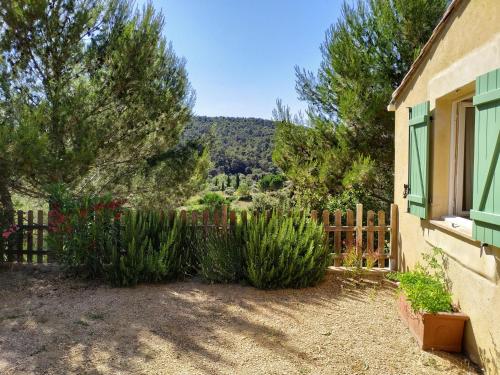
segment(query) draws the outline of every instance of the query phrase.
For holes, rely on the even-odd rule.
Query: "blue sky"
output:
[[[197,94],[195,114],[212,116],[220,115],[270,118],[277,98],[281,98],[295,112],[307,106],[296,99],[294,65],[316,71],[321,61],[320,47],[326,30],[339,17],[341,0],[152,0],[155,9],[161,9],[166,19],[164,34],[172,43],[177,54],[186,58],[190,80]]]

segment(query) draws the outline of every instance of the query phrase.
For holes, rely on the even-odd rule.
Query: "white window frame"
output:
[[[465,108],[470,107],[474,107],[472,102],[463,102],[466,100],[472,98],[472,94],[458,98],[458,99],[452,103],[452,109],[450,129],[450,153],[449,176],[449,189],[448,216],[443,219],[454,228],[461,228],[468,232],[472,230],[472,220],[459,215],[466,215],[469,213],[461,210],[461,206],[463,195],[463,174],[465,135]]]

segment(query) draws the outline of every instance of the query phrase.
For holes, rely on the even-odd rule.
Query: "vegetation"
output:
[[[282,190],[268,192],[264,193],[258,193],[253,195],[251,208],[256,211],[261,212],[268,210],[272,211],[276,210],[287,211],[294,209],[294,202],[290,195],[290,191],[287,189],[280,189]]]
[[[124,286],[135,285],[140,282],[155,282],[180,279],[192,273],[195,266],[195,243],[192,230],[182,221],[178,217],[172,218],[155,211],[127,211],[123,219],[119,242],[122,247],[113,247],[109,264],[105,264],[105,276],[112,284]],[[123,247],[125,253],[120,253]]]
[[[55,183],[64,183],[75,193],[109,192],[117,196],[129,198],[129,203],[141,206],[161,203],[172,204],[189,195],[204,181],[208,160],[203,146],[191,143],[179,144],[179,137],[191,116],[194,95],[188,80],[184,59],[179,59],[163,35],[164,18],[150,4],[136,11],[128,0],[95,0],[81,1],[63,0],[59,1],[3,1],[0,21],[3,25],[0,32],[0,208],[13,209],[12,193],[38,198],[48,198],[47,187]]]
[[[221,195],[217,193],[207,192],[201,199],[200,197],[199,203],[211,209],[220,208],[222,207],[222,205],[230,203],[228,200]]]
[[[246,228],[240,221],[232,230],[227,232],[221,231],[211,231],[207,234],[202,233],[198,233],[197,243],[198,261],[198,272],[204,280],[215,283],[221,283],[238,282],[244,278],[244,261],[246,233]]]
[[[57,250],[59,262],[71,273],[94,279],[98,278],[105,279],[114,285],[129,286],[142,282],[157,282],[181,279],[197,273],[210,282],[237,282],[245,279],[254,286],[264,289],[309,286],[321,280],[331,259],[324,242],[323,229],[321,225],[298,213],[291,216],[284,216],[274,211],[269,220],[265,214],[257,218],[251,217],[244,223],[240,221],[229,229],[210,228],[207,232],[189,224],[177,215],[172,216],[160,211],[148,210],[127,210],[122,207],[124,202],[105,197],[94,197],[74,198],[67,190],[60,189],[52,192],[51,226],[49,239],[52,248]]]
[[[284,185],[286,179],[283,175],[279,174],[267,174],[260,179],[259,184],[260,189],[264,191],[273,190],[273,191],[281,189]]]
[[[344,2],[342,17],[327,31],[326,39],[321,47],[323,60],[317,74],[296,67],[298,96],[309,105],[307,116],[292,117],[287,107],[279,101],[274,116],[277,121],[277,127],[273,159],[293,185],[298,203],[320,209],[327,207],[330,197],[338,201],[337,196],[352,189],[363,192],[376,207],[367,207],[371,209],[386,206],[393,200],[393,114],[386,110],[393,91],[398,86],[446,8],[447,0],[392,1],[380,0],[358,0],[353,4]]]
[[[425,256],[426,266],[417,265],[414,271],[406,272],[391,276],[400,282],[399,287],[406,297],[414,312],[426,312],[430,313],[445,312],[449,312],[453,311],[451,294],[446,281],[442,263],[438,261],[438,256],[443,256],[442,249],[434,248],[432,254]]]
[[[211,117],[200,116],[194,118],[186,128],[183,139],[192,141],[204,137],[209,137],[210,151],[210,157],[213,164],[210,174],[214,176],[219,174],[234,175],[242,174],[259,176],[264,173],[274,173],[278,170],[272,161],[273,139],[275,131],[275,124],[269,120],[253,118]],[[228,185],[226,180],[225,185]]]
[[[283,288],[290,287],[296,288],[310,286],[315,284],[322,279],[331,260],[324,238],[323,226],[296,212],[293,216],[284,216],[274,212],[268,221],[264,213],[249,226],[246,248],[246,273],[248,280],[253,286],[263,289]]]

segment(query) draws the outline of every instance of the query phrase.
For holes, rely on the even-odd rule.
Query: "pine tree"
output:
[[[240,177],[239,173],[236,174],[235,189],[238,189],[240,186]]]
[[[391,202],[393,197],[393,151],[394,121],[393,114],[385,109],[393,91],[397,87],[444,12],[448,0],[359,0],[353,5],[349,2],[344,3],[341,18],[327,31],[326,39],[321,47],[323,60],[317,74],[296,67],[298,97],[309,105],[307,118],[292,118],[288,109],[279,102],[273,116],[278,120],[273,159],[293,183],[296,198],[304,204],[324,208],[329,196],[335,196],[346,191],[356,195],[364,195],[384,206]]]
[[[149,5],[135,12],[128,0],[36,1],[1,0],[0,61],[0,164],[3,175],[0,179],[0,200],[4,206],[9,204],[9,195],[12,191],[38,197],[44,197],[46,185],[62,182],[75,191],[111,192],[149,199],[148,194],[165,195],[182,190],[190,191],[199,180],[194,173],[203,174],[207,156],[200,147],[179,145],[179,136],[191,115],[194,95],[188,80],[184,61],[176,56],[172,48],[162,35],[164,18]]]

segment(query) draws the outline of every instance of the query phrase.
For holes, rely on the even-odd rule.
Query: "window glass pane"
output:
[[[469,211],[472,207],[472,193],[473,171],[474,140],[474,129],[475,111],[474,107],[466,107],[465,120],[465,132],[464,157],[463,190],[462,211]]]

